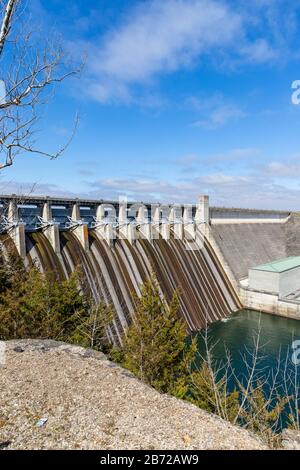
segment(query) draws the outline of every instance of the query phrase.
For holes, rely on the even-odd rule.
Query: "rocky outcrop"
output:
[[[288,450],[300,450],[300,431],[296,431],[288,429],[287,429],[283,431],[282,436],[282,445],[283,449]]]
[[[0,448],[17,449],[167,449],[265,449],[260,440],[246,431],[236,427],[188,403],[166,395],[162,395],[138,380],[127,371],[112,363],[101,353],[52,341],[25,340],[1,343],[0,360]]]

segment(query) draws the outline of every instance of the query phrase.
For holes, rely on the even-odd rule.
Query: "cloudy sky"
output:
[[[34,21],[39,21],[44,31],[52,31],[53,27],[61,34],[65,47],[74,59],[86,54],[86,66],[81,78],[64,84],[58,91],[39,126],[41,130],[39,140],[49,152],[68,138],[76,112],[80,114],[80,125],[72,144],[60,159],[52,161],[36,156],[20,156],[13,167],[0,174],[1,192],[26,192],[34,183],[36,193],[81,195],[96,198],[115,198],[122,194],[133,200],[177,202],[194,202],[199,194],[209,194],[214,205],[300,210],[300,106],[291,104],[292,82],[300,78],[300,0],[139,0],[82,0],[62,2],[58,0],[31,0],[30,5]]]

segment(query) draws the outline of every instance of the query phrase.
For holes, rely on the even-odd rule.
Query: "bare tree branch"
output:
[[[55,91],[55,87],[68,78],[79,74],[84,64],[74,68],[68,65],[67,57],[60,45],[57,36],[47,33],[51,40],[39,37],[36,32],[32,30],[32,26],[29,27],[22,21],[27,9],[20,11],[20,7],[25,3],[21,0],[0,1],[0,17],[2,21],[0,36],[0,77],[5,87],[4,96],[0,96],[0,170],[13,165],[16,156],[20,154],[35,154],[54,159],[59,157],[66,149],[73,138],[78,125],[78,117],[76,117],[71,136],[65,144],[55,151],[50,151],[38,147],[35,143],[36,125],[41,118],[43,109],[48,102],[51,94]]]
[[[5,10],[1,27],[0,34],[0,54],[1,56],[3,50],[6,39],[10,31],[12,19],[13,14],[16,8],[18,1],[19,0],[8,0]]]

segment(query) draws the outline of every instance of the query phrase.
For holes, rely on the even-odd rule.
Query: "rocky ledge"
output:
[[[265,449],[260,440],[246,431],[232,425],[188,403],[169,396],[160,394],[135,378],[130,373],[111,362],[101,353],[53,341],[22,340],[0,343],[0,448],[17,449],[136,449],[150,450],[177,449]]]

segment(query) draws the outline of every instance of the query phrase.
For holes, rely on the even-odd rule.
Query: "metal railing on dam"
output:
[[[59,238],[59,231],[69,230],[75,233],[85,249],[89,250],[88,235],[88,230],[93,228],[110,246],[116,238],[126,239],[132,242],[136,239],[144,238],[150,240],[161,238],[168,239],[173,235],[176,239],[186,239],[186,232],[194,241],[197,224],[204,224],[208,222],[209,214],[208,200],[207,196],[201,196],[198,205],[186,205],[146,204],[142,202],[134,202],[129,204],[122,199],[118,202],[112,201],[81,200],[77,199],[24,196],[10,195],[11,196],[1,195],[0,200],[0,233],[8,233],[13,237],[20,255],[24,257],[26,252],[25,245],[25,232],[35,232],[42,231],[48,239],[57,253],[60,249]]]
[[[58,222],[61,229],[69,228],[71,221],[79,219],[92,228],[97,220],[103,220],[112,223],[122,223],[125,219],[129,222],[147,221],[153,223],[158,220],[166,220],[173,217],[183,220],[183,218],[190,219],[197,218],[197,214],[198,206],[190,204],[184,205],[153,204],[141,202],[128,202],[122,198],[118,201],[92,200],[61,198],[8,195],[0,195],[0,212],[5,216],[10,209],[10,217],[24,222],[27,226],[26,230],[34,230],[39,229],[43,218],[47,220],[50,218],[54,221]]]
[[[148,224],[152,226],[170,224],[174,226],[194,224],[216,224],[280,222],[288,219],[290,212],[281,211],[209,207],[209,196],[201,196],[197,205],[188,204],[184,205],[176,204],[167,204],[136,202],[129,203],[125,200],[113,201],[47,197],[8,195],[0,195],[0,229],[3,233],[8,230],[10,226],[19,222],[25,224],[25,231],[37,231],[52,223],[56,224],[60,230],[67,230],[81,223],[90,228],[94,228],[102,224],[112,225],[117,228],[129,224],[139,227]],[[178,229],[178,236],[184,234]],[[123,234],[126,236],[126,229]]]

